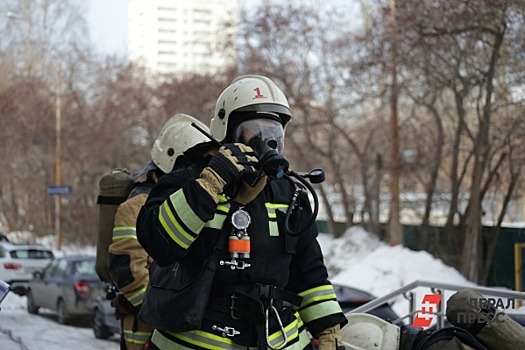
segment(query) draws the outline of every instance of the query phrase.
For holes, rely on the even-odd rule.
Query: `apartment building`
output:
[[[174,72],[179,73],[213,73],[227,66],[235,63],[236,55],[235,38],[237,34],[237,28],[239,8],[239,0],[129,0],[128,7],[128,54],[131,61],[141,63],[153,72],[162,73]]]

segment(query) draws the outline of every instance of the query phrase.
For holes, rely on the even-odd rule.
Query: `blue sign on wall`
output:
[[[47,187],[47,193],[50,195],[68,195],[72,194],[72,186],[56,185],[51,185]]]

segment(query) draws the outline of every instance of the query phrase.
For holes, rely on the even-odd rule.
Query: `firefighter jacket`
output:
[[[120,204],[115,215],[115,222],[113,233],[112,241],[109,247],[109,272],[111,277],[117,288],[131,304],[136,308],[140,307],[149,279],[149,275],[148,270],[152,260],[147,253],[138,242],[136,232],[136,222],[138,214],[148,195],[153,185],[153,180],[148,180],[135,187],[127,200]]]
[[[234,268],[228,248],[223,249],[213,282],[206,315],[201,329],[182,332],[156,329],[152,337],[152,342],[161,349],[236,349],[276,347],[295,350],[309,348],[311,342],[306,330],[315,335],[332,326],[347,323],[338,303],[327,273],[320,247],[316,239],[318,232],[315,224],[298,234],[289,234],[285,229],[285,215],[296,187],[288,180],[271,179],[259,195],[242,209],[249,213],[252,222],[247,229],[250,239],[250,257],[244,261],[250,265]],[[170,173],[162,177],[152,190],[137,220],[137,233],[139,241],[159,266],[167,266],[181,259],[202,265],[202,260],[211,254],[220,235],[232,236],[231,215],[241,207],[235,202],[227,201],[225,197],[217,204],[196,181],[210,157],[187,167]],[[307,196],[303,193],[300,197],[299,206],[292,212],[290,226],[296,229],[300,223],[308,220],[311,210]],[[294,304],[294,298],[285,298],[291,294],[299,297],[299,303]]]

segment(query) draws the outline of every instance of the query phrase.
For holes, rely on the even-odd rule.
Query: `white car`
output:
[[[7,242],[0,242],[0,279],[11,285],[11,289],[15,294],[24,295],[26,290],[27,284],[33,276],[33,272],[44,269],[54,257],[53,252],[48,248],[43,245],[37,244],[15,244]]]

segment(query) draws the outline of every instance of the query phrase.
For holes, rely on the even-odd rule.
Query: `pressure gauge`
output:
[[[245,230],[249,226],[251,222],[251,218],[249,214],[245,211],[241,209],[238,209],[237,211],[232,214],[231,222],[234,227],[239,230]]]

